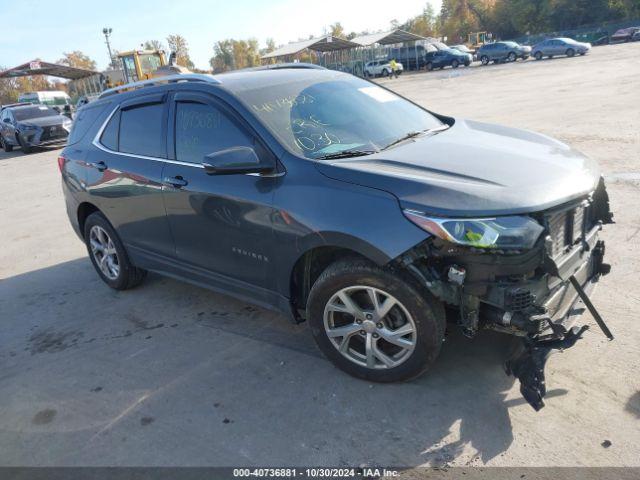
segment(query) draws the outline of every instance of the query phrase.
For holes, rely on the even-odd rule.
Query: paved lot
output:
[[[547,408],[536,414],[520,397],[517,384],[500,370],[507,342],[500,334],[484,332],[471,342],[452,332],[436,367],[425,377],[404,385],[374,385],[343,375],[319,354],[305,325],[291,326],[284,318],[210,292],[152,274],[141,288],[117,294],[101,283],[66,220],[54,150],[29,155],[0,153],[0,465],[353,465],[552,465],[561,466],[640,465],[640,252],[640,85],[640,43],[598,48],[585,57],[410,75],[382,82],[438,112],[537,130],[563,139],[599,161],[610,180],[610,192],[617,223],[605,232],[613,273],[604,279],[594,298],[617,338],[610,343],[593,327],[577,347],[549,360]]]

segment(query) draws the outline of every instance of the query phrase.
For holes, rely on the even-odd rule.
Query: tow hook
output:
[[[541,410],[545,405],[543,399],[546,394],[546,388],[544,371],[547,360],[554,353],[571,347],[581,338],[583,333],[588,329],[588,324],[581,327],[574,327],[566,333],[562,339],[540,340],[527,337],[520,343],[519,347],[505,363],[505,370],[508,375],[512,375],[520,380],[520,392],[528,403],[537,411]]]

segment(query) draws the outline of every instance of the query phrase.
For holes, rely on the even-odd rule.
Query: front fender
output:
[[[383,265],[427,238],[428,234],[417,227],[404,217],[397,198],[388,192],[330,178],[319,172],[311,161],[305,161],[297,158],[286,162],[287,172],[274,194],[274,212],[273,225],[275,240],[274,254],[278,292],[288,297],[292,270],[302,255],[317,247],[337,247],[356,252],[379,265]]]

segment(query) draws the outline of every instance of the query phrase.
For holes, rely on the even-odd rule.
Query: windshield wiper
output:
[[[420,131],[414,131],[410,132],[404,136],[397,139],[392,142],[381,149],[381,151],[387,150],[387,149],[412,138],[419,136],[423,134],[432,133],[436,133],[444,130],[450,127],[447,125],[441,125],[441,126],[433,128]]]
[[[323,160],[345,158],[349,158],[353,157],[369,155],[378,152],[371,150],[344,150],[342,151],[328,154],[317,157],[313,157],[316,159]]]

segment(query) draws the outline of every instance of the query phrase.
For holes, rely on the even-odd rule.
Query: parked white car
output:
[[[370,61],[365,64],[364,72],[365,76],[375,77],[378,76],[389,76],[392,71],[389,60],[380,60],[376,61]],[[398,74],[403,72],[403,66],[400,62],[396,62]]]

